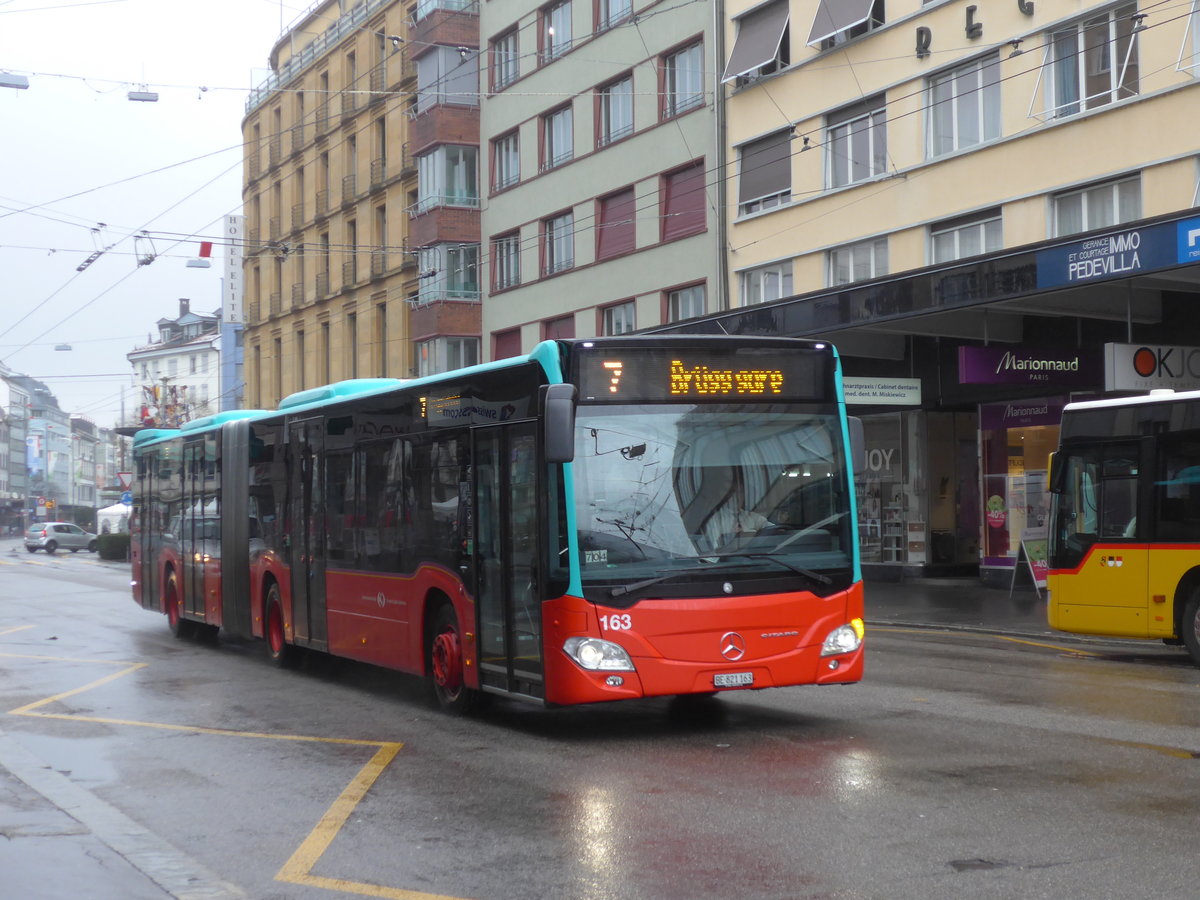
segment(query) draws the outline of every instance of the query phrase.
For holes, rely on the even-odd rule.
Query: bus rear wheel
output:
[[[440,707],[446,712],[457,715],[469,713],[483,707],[484,695],[465,686],[463,645],[461,633],[454,610],[449,604],[442,604],[435,614],[428,648],[429,664],[433,693]]]
[[[1200,588],[1193,591],[1184,608],[1180,629],[1182,641],[1196,665],[1200,666]]]
[[[167,581],[164,593],[164,603],[168,621],[169,630],[174,637],[181,640],[191,638],[194,632],[194,623],[184,618],[182,614],[182,599],[175,576],[171,574]]]
[[[266,635],[269,659],[277,667],[290,667],[297,661],[298,649],[287,642],[279,588],[277,584],[272,584],[268,591],[266,603]]]

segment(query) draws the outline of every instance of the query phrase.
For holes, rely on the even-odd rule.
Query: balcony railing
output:
[[[432,209],[440,207],[479,208],[480,202],[479,197],[468,197],[456,195],[432,195],[421,199],[415,204],[409,206],[406,211],[411,219]]]
[[[342,202],[345,203],[352,201],[356,196],[357,192],[356,181],[356,175],[352,174],[342,177]]]
[[[261,155],[258,153],[253,153],[248,158],[248,173],[250,177],[257,177],[261,172]]]
[[[280,217],[273,217],[269,219],[269,241],[276,241],[280,239],[282,235],[281,226],[281,221]]]
[[[247,319],[250,324],[257,324],[260,320],[260,303],[257,299],[249,303],[247,307]]]
[[[380,186],[384,183],[386,175],[386,159],[382,158],[372,159],[370,166],[370,182],[371,188],[376,188]]]
[[[282,156],[282,144],[281,137],[277,135],[271,138],[269,142],[269,165],[273,167],[280,163]]]
[[[303,283],[294,283],[291,287],[291,305],[293,309],[297,309],[303,306],[305,302],[305,287]]]
[[[357,281],[357,263],[355,259],[342,261],[342,280],[343,286],[349,286],[354,285]]]
[[[294,153],[299,151],[304,145],[306,141],[306,125],[302,123],[294,127],[291,132],[291,151]]]
[[[294,204],[291,210],[291,227],[293,231],[298,231],[303,227],[305,220],[305,208],[303,203]]]
[[[387,255],[385,250],[379,250],[372,254],[371,259],[371,276],[375,278],[383,276],[387,270]]]
[[[315,215],[319,218],[328,216],[330,210],[329,201],[329,190],[321,190],[316,193],[315,202]]]
[[[269,299],[270,316],[275,317],[281,315],[282,311],[281,294],[278,292],[271,292]]]
[[[323,298],[329,295],[329,283],[330,277],[328,272],[319,272],[316,276],[316,294],[318,298]]]

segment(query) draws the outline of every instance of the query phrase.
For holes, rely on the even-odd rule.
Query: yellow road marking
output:
[[[32,628],[32,625],[23,625],[19,626],[16,626],[2,630],[0,630],[0,636],[4,636]]]
[[[1195,759],[1200,758],[1200,754],[1195,751],[1161,745],[1112,739],[1104,739],[1111,744],[1139,749],[1148,750],[1172,757],[1184,759]]]
[[[368,883],[313,875],[312,870],[337,837],[354,810],[402,748],[404,743],[343,738],[251,732],[215,728],[41,711],[43,707],[95,689],[144,668],[150,664],[28,654],[0,653],[0,657],[45,661],[122,666],[122,670],[92,681],[80,687],[44,698],[9,711],[7,715],[119,725],[220,736],[372,747],[379,749],[343,791],[276,875],[274,880],[392,900],[462,900],[458,898],[412,891]],[[25,624],[0,631],[0,636],[35,627]]]

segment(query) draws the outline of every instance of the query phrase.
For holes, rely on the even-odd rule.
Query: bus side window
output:
[[[1156,480],[1156,535],[1157,540],[1200,542],[1200,440],[1190,439],[1164,440]]]

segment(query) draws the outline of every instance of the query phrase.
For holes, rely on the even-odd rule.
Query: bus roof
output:
[[[1176,392],[1168,389],[1152,391],[1148,394],[1126,397],[1107,398],[1098,400],[1071,402],[1064,407],[1064,412],[1089,410],[1175,402],[1200,402],[1200,390],[1192,391]]]

